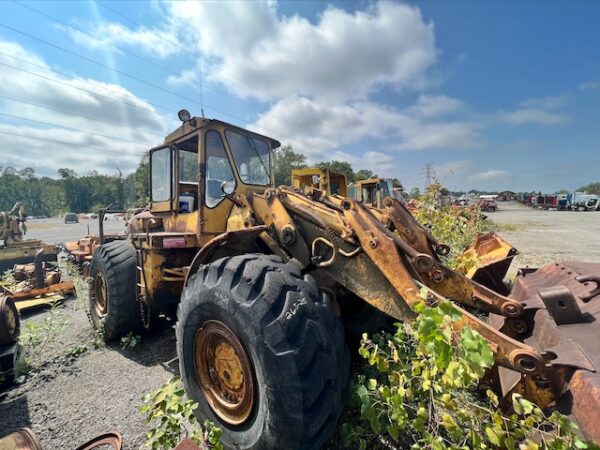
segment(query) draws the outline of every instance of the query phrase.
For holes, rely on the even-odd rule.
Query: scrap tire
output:
[[[200,405],[195,412],[201,424],[208,419],[222,429],[221,441],[226,448],[245,449],[317,449],[322,447],[333,433],[344,406],[349,378],[349,355],[341,322],[336,318],[327,296],[320,293],[314,279],[310,275],[303,276],[295,263],[284,263],[277,255],[247,254],[223,258],[202,267],[192,276],[183,292],[179,307],[176,333],[180,372],[187,395]],[[205,361],[198,339],[212,323],[233,332],[241,344],[244,358],[250,361],[250,371],[253,388],[247,396],[253,399],[252,408],[238,425],[224,419],[210,405],[205,390],[209,385],[199,382],[203,368],[196,369]],[[203,364],[213,370],[219,362],[216,358]]]
[[[104,340],[109,341],[117,339],[131,332],[142,330],[143,326],[140,309],[136,297],[136,251],[126,240],[117,240],[103,245],[96,251],[93,257],[90,272],[91,279],[89,313],[92,324],[95,329],[104,328]],[[103,291],[101,283],[105,283]]]
[[[12,299],[4,296],[0,296],[0,345],[6,344],[10,344],[17,341],[20,333],[20,323],[18,311]]]
[[[364,332],[370,335],[383,331],[388,332],[392,332],[394,328],[394,323],[399,321],[387,315],[352,293],[347,293],[341,300],[341,310],[342,308],[341,318],[351,348],[357,347]]]

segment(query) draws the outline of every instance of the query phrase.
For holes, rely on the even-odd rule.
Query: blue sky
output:
[[[600,2],[340,2],[213,2],[191,3],[90,1],[76,2],[11,2],[0,3],[0,152],[4,166],[34,167],[39,174],[55,176],[58,167],[72,167],[81,174],[94,170],[109,173],[134,170],[140,154],[177,125],[176,111],[184,107],[199,116],[202,104],[206,115],[254,129],[274,137],[306,154],[311,162],[330,159],[348,160],[356,169],[369,168],[380,175],[400,178],[408,188],[423,185],[422,164],[433,163],[437,177],[451,189],[543,190],[572,189],[600,179]]]

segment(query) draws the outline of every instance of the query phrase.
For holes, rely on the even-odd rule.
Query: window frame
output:
[[[233,162],[232,166],[235,171],[235,173],[239,179],[240,183],[247,186],[253,186],[261,188],[266,188],[273,185],[273,158],[271,145],[269,141],[261,137],[257,137],[250,133],[245,134],[237,130],[230,128],[225,128],[223,134],[228,147],[230,151]],[[263,184],[247,183],[242,180],[239,171],[235,157],[235,153],[232,146],[231,146],[227,136],[227,132],[230,132],[245,136],[250,139],[256,139],[262,141],[267,145],[269,161],[267,167],[269,168],[268,179],[268,184]]]
[[[233,165],[231,160],[232,158],[227,150],[226,141],[218,129],[209,129],[204,132],[203,139],[204,152],[203,155],[204,160],[203,187],[204,192],[202,202],[204,207],[210,209],[214,209],[220,206],[225,199],[224,195],[214,206],[209,206],[206,201],[207,197],[208,167],[208,162],[209,158],[207,146],[207,138],[209,133],[213,132],[218,135],[221,142],[225,158],[227,161],[233,177],[234,185],[234,191],[237,190],[238,182],[238,175],[236,170],[235,163]]]
[[[173,196],[173,153],[174,153],[172,145],[166,145],[151,150],[149,156],[149,184],[150,202],[152,206],[156,205],[161,206],[168,202],[169,206],[168,210],[171,210],[172,206]],[[166,149],[170,150],[169,151],[169,169],[170,174],[169,183],[169,198],[162,200],[154,200],[153,195],[153,184],[152,180],[154,171],[153,168],[153,157],[155,153]]]

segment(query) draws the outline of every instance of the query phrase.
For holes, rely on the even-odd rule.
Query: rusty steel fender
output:
[[[255,248],[255,243],[260,234],[267,230],[266,225],[259,225],[244,229],[229,231],[219,235],[214,238],[201,248],[195,256],[185,276],[184,287],[186,286],[190,277],[195,274],[200,266],[225,256],[245,253]]]

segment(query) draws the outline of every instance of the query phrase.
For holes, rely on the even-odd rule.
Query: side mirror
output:
[[[223,181],[220,186],[222,191],[225,195],[230,195],[234,193],[235,189],[235,183],[232,179],[227,181]]]

